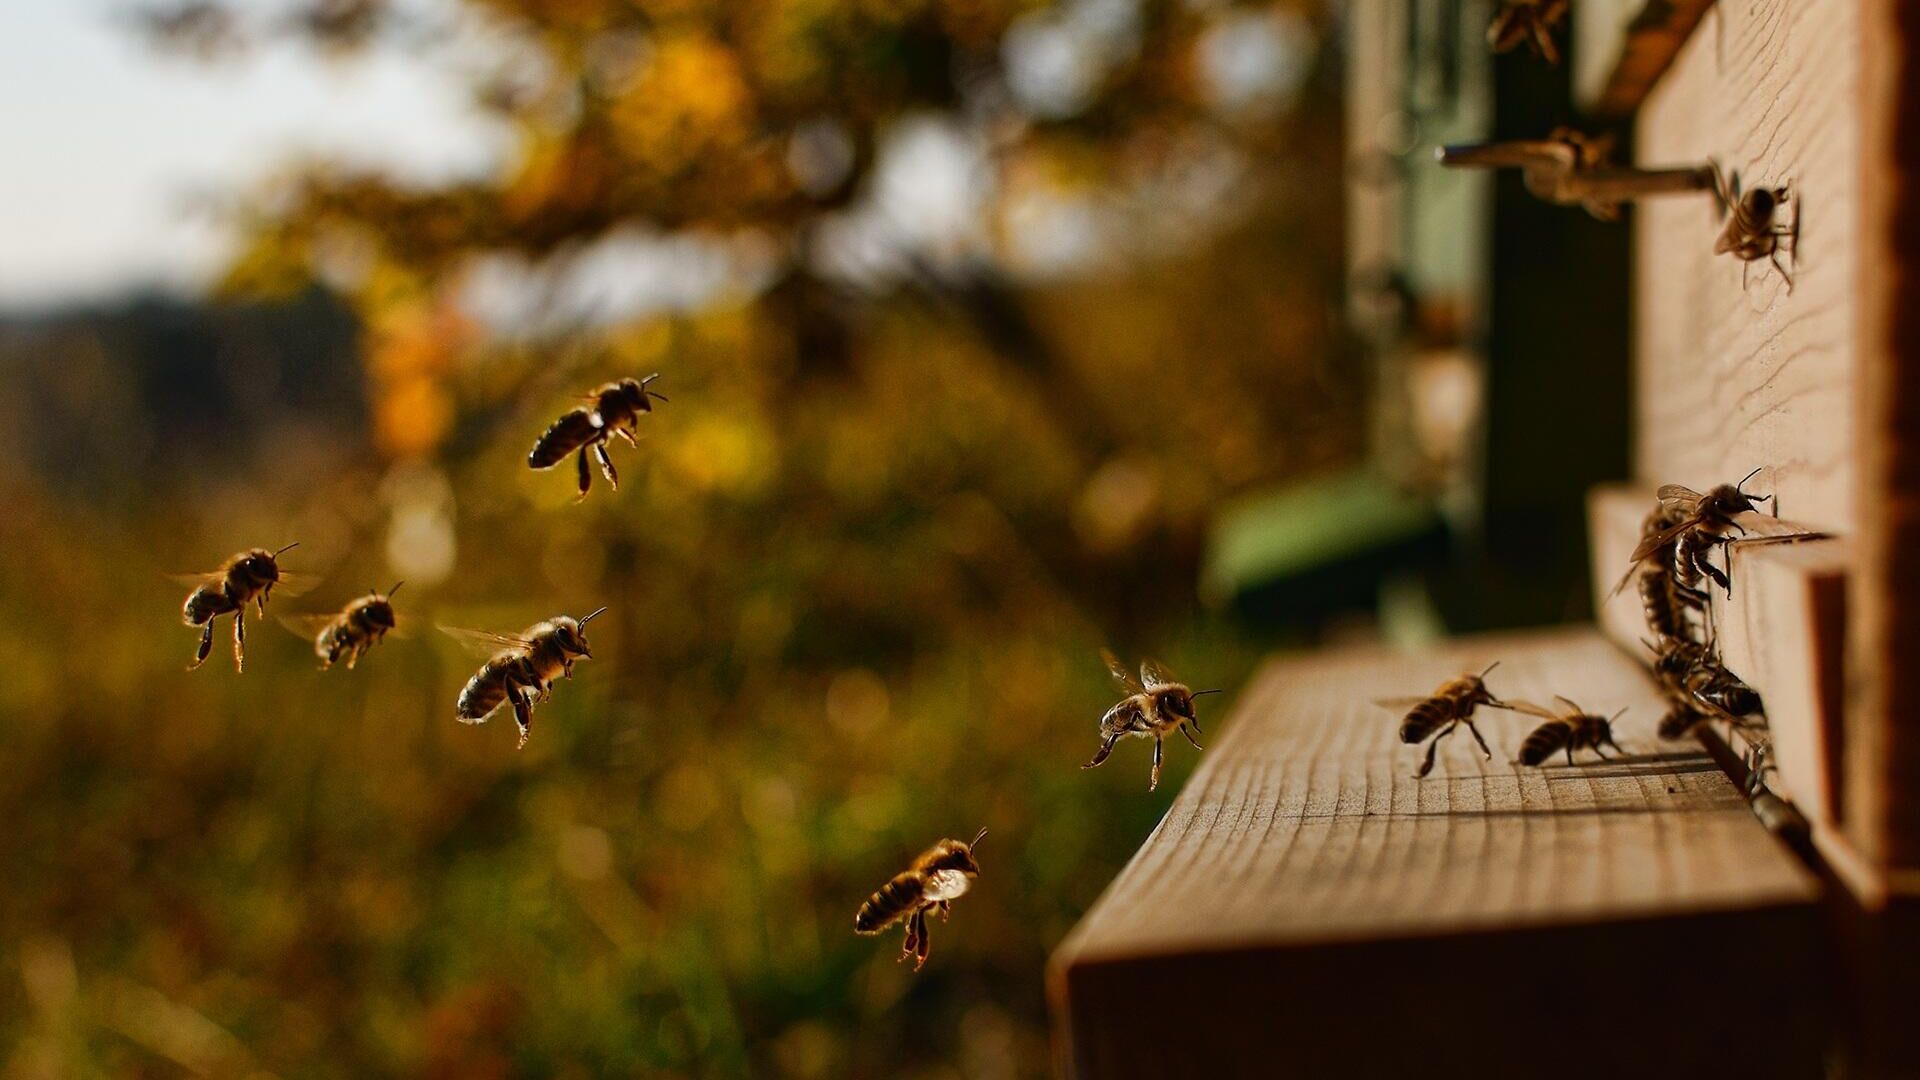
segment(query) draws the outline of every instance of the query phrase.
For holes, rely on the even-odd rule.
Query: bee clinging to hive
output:
[[[1568,698],[1555,696],[1565,709],[1554,710],[1523,701],[1514,701],[1510,707],[1515,711],[1544,718],[1545,722],[1528,735],[1522,744],[1519,756],[1520,765],[1538,766],[1555,752],[1564,750],[1568,765],[1574,764],[1573,754],[1576,750],[1589,749],[1605,759],[1604,746],[1610,746],[1624,754],[1624,750],[1613,740],[1612,725],[1626,709],[1621,710],[1612,717],[1588,713]]]
[[[1737,484],[1720,484],[1704,495],[1682,485],[1670,484],[1658,488],[1659,510],[1671,524],[1644,534],[1630,557],[1629,573],[1615,588],[1616,593],[1645,560],[1671,552],[1675,573],[1703,573],[1731,595],[1729,576],[1708,561],[1706,553],[1711,546],[1723,546],[1730,541],[1729,530],[1744,534],[1747,530],[1736,519],[1737,514],[1756,511],[1755,502],[1770,500],[1772,496],[1749,495],[1743,491],[1744,484],[1762,471],[1757,467]]]
[[[905,937],[900,958],[915,957],[915,972],[922,968],[930,952],[926,915],[935,911],[946,921],[952,900],[968,892],[973,879],[980,873],[974,850],[986,834],[984,827],[969,844],[945,838],[918,856],[909,868],[893,877],[862,904],[855,916],[855,933],[875,936],[897,922],[905,922]]]
[[[262,617],[271,591],[278,584],[292,592],[294,585],[280,569],[276,559],[298,545],[296,541],[275,551],[258,548],[238,553],[225,561],[219,569],[207,573],[176,576],[176,580],[195,586],[183,604],[183,619],[187,625],[203,628],[198,651],[188,670],[196,669],[206,661],[212,647],[213,619],[231,613],[234,618],[234,657],[237,671],[244,669],[245,617],[247,604],[255,602]]]
[[[590,489],[591,477],[588,455],[591,451],[611,487],[617,490],[619,477],[606,448],[610,437],[618,436],[635,446],[639,416],[652,412],[654,398],[664,402],[669,399],[648,387],[659,376],[657,372],[642,379],[629,378],[605,384],[586,397],[586,403],[563,414],[540,437],[528,457],[528,466],[539,471],[553,467],[571,454],[576,454],[578,494],[583,499]]]
[[[1423,778],[1433,769],[1439,743],[1457,727],[1464,725],[1490,761],[1492,753],[1474,723],[1473,716],[1480,704],[1502,709],[1509,707],[1491,693],[1485,682],[1486,676],[1500,664],[1496,661],[1477,675],[1469,673],[1447,681],[1428,697],[1376,699],[1375,705],[1396,711],[1411,706],[1404,716],[1399,731],[1401,742],[1411,745],[1429,740],[1426,753],[1416,776]]]
[[[1102,657],[1112,675],[1127,695],[1104,714],[1100,723],[1102,743],[1095,756],[1082,768],[1095,768],[1107,759],[1119,739],[1127,736],[1148,737],[1154,740],[1149,792],[1156,790],[1161,774],[1164,737],[1178,730],[1197,749],[1203,749],[1192,733],[1200,730],[1193,700],[1200,695],[1220,692],[1215,689],[1194,691],[1176,680],[1155,660],[1142,661],[1139,677],[1135,678],[1111,651],[1102,649]]]
[[[1524,43],[1537,55],[1551,64],[1559,63],[1560,54],[1552,35],[1554,27],[1564,20],[1568,9],[1568,0],[1505,0],[1496,13],[1487,30],[1488,43],[1495,53],[1505,53]]]
[[[1742,287],[1747,285],[1747,264],[1766,257],[1792,292],[1793,278],[1779,260],[1780,242],[1794,237],[1794,227],[1778,221],[1780,209],[1792,198],[1789,186],[1756,187],[1736,196],[1733,188],[1716,172],[1716,186],[1722,203],[1727,209],[1727,219],[1714,245],[1714,254],[1731,254],[1742,262]]]
[[[353,669],[361,655],[383,640],[385,635],[397,628],[391,597],[401,588],[401,581],[384,593],[374,590],[350,603],[336,614],[291,616],[283,619],[283,623],[296,634],[310,640],[321,663],[321,670],[327,670],[343,658],[348,669]]]
[[[511,705],[519,730],[518,746],[523,749],[530,735],[533,705],[550,697],[553,683],[557,677],[570,678],[576,659],[593,657],[583,627],[607,608],[601,607],[580,620],[562,615],[536,624],[516,636],[445,627],[440,629],[471,647],[490,653],[489,658],[464,686],[456,702],[456,719],[464,723],[481,724],[504,704]]]

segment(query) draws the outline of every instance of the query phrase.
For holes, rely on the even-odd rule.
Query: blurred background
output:
[[[1199,756],[1175,740],[1161,790],[1149,796],[1144,741],[1083,773],[1112,692],[1097,649],[1158,656],[1193,684],[1227,688],[1202,710],[1218,721],[1261,656],[1275,650],[1577,618],[1586,613],[1578,491],[1625,465],[1624,300],[1559,268],[1624,266],[1624,231],[1523,201],[1515,184],[1427,169],[1436,139],[1534,132],[1565,117],[1565,75],[1526,57],[1486,57],[1487,2],[1143,0],[85,0],[0,10],[0,86],[12,97],[0,183],[0,643],[13,668],[0,761],[0,1066],[8,1077],[236,1075],[1006,1077],[1048,1071],[1044,959],[1155,823]],[[402,631],[349,671],[318,672],[308,643],[256,619],[244,676],[231,670],[224,619],[202,671],[169,574],[211,569],[234,550],[300,541],[282,564],[319,582],[269,613],[322,612],[399,578]],[[511,720],[455,725],[452,700],[477,663],[433,624],[505,631],[605,604],[593,648],[516,754]],[[927,844],[987,827],[982,873],[916,977],[886,939],[851,934],[856,905]],[[537,433],[599,382],[661,372],[639,450],[614,445],[622,483],[575,504],[571,466],[536,474],[524,462]]]

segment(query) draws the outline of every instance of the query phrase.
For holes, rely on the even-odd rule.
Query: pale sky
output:
[[[485,169],[501,150],[496,135],[470,112],[457,86],[428,65],[393,57],[331,63],[287,47],[212,66],[154,53],[115,15],[119,0],[0,0],[0,137],[0,311],[103,298],[150,286],[189,294],[217,268],[225,248],[220,228],[189,209],[196,193],[238,193],[277,164],[302,155],[380,164],[428,177]]]

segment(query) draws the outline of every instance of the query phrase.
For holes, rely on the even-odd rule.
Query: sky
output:
[[[501,152],[496,135],[470,111],[457,85],[427,65],[391,56],[332,62],[284,46],[213,66],[155,53],[118,16],[126,0],[0,0],[0,99],[10,103],[0,110],[0,311],[108,299],[145,288],[192,294],[218,269],[228,234],[196,204],[196,196],[241,194],[276,165],[306,155],[379,165],[426,178],[482,170]]]

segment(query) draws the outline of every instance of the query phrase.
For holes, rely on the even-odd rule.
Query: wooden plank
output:
[[[1856,526],[1857,353],[1855,303],[1864,268],[1855,257],[1861,241],[1860,19],[1856,4],[1752,0],[1713,6],[1648,97],[1638,120],[1638,160],[1656,162],[1714,159],[1745,186],[1791,184],[1799,230],[1793,289],[1764,263],[1746,264],[1711,250],[1720,227],[1713,199],[1666,199],[1640,205],[1636,215],[1636,472],[1643,481],[1699,483],[1742,475],[1763,464],[1782,515],[1844,533]]]
[[[1784,544],[1733,546],[1734,597],[1711,589],[1712,617],[1723,664],[1761,693],[1768,717],[1775,774],[1768,785],[1791,802],[1817,827],[1839,825],[1844,704],[1845,593],[1851,554],[1847,542],[1836,539]],[[1626,486],[1597,488],[1588,498],[1596,616],[1603,632],[1639,661],[1649,656],[1641,641],[1649,636],[1637,592],[1632,585],[1609,599],[1606,593],[1620,580],[1653,500],[1652,490]],[[1797,532],[1795,524],[1756,516],[1744,519],[1754,536]]]
[[[1576,102],[1603,119],[1621,119],[1633,113],[1666,70],[1714,0],[1584,0],[1572,6],[1575,23],[1574,80]]]
[[[1138,854],[1053,956],[1049,982],[1068,1070],[1077,1077],[1287,1075],[1627,1075],[1813,1075],[1819,1041],[1807,996],[1816,990],[1817,884],[1757,823],[1743,797],[1704,753],[1659,747],[1651,732],[1660,700],[1642,671],[1594,630],[1465,640],[1419,657],[1368,649],[1274,661],[1246,691],[1215,746]],[[1510,762],[1530,726],[1525,718],[1489,711],[1481,725],[1497,756],[1486,762],[1463,734],[1444,747],[1432,776],[1412,779],[1420,751],[1397,742],[1397,717],[1368,704],[1369,697],[1415,692],[1499,658],[1495,692],[1539,699],[1561,692],[1596,708],[1629,708],[1618,733],[1631,758],[1529,769]],[[1727,1042],[1686,1016],[1732,1000],[1768,1019],[1767,1039]],[[1751,970],[1752,942],[1766,941],[1766,978]],[[1584,1015],[1619,1033],[1596,1038]]]

